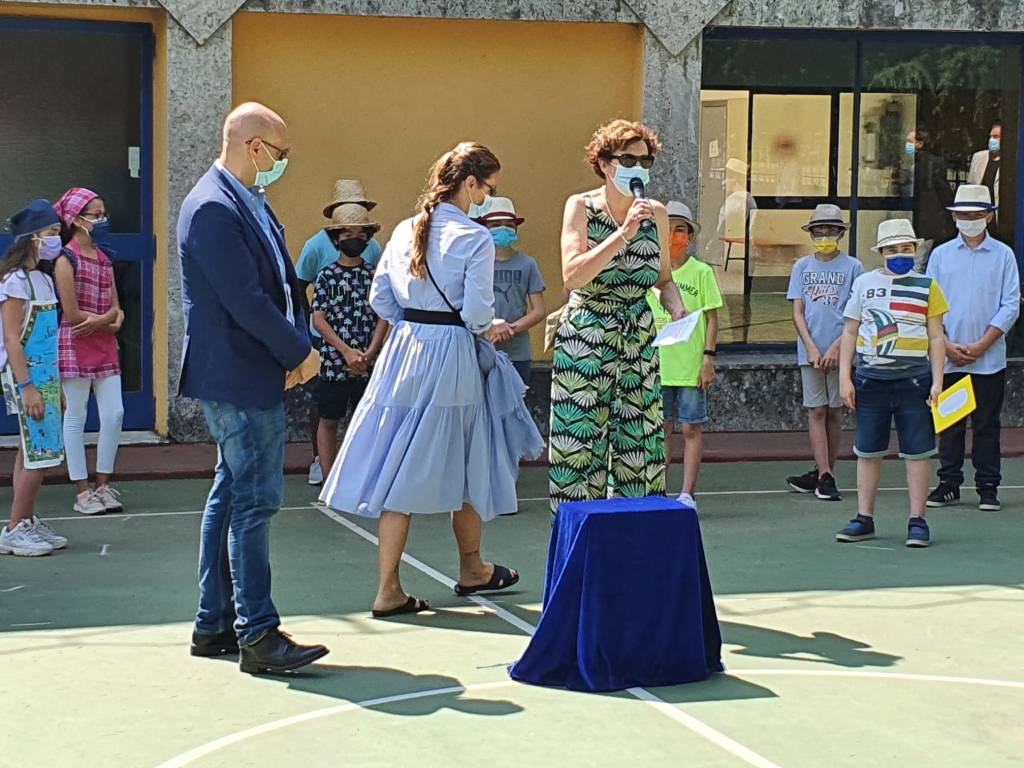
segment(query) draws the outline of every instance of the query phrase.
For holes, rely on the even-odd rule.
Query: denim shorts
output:
[[[663,386],[662,391],[664,414],[664,419],[671,422],[685,424],[703,424],[709,420],[706,391],[700,387],[678,386]]]
[[[855,455],[865,458],[880,458],[887,455],[891,428],[894,419],[899,442],[899,457],[906,459],[926,459],[936,454],[936,440],[931,410],[927,403],[931,386],[931,375],[926,373],[915,377],[887,380],[867,378],[855,372],[854,377],[856,400],[856,428]]]

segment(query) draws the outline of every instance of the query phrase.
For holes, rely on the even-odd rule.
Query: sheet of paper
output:
[[[688,341],[699,324],[703,309],[692,312],[681,320],[670,322],[665,325],[652,344],[657,347],[670,346]]]

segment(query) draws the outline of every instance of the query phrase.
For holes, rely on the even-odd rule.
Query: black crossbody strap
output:
[[[453,306],[444,292],[437,283],[430,270],[429,265],[425,263],[426,272],[430,280],[446,304],[452,312],[458,314],[460,310]]]

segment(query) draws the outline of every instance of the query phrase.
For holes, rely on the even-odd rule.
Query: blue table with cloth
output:
[[[664,496],[565,503],[561,505],[553,526],[549,551],[542,617],[524,655],[511,669],[512,678],[521,682],[586,691],[612,691],[638,686],[663,686],[697,681],[722,670],[720,634],[696,511]]]

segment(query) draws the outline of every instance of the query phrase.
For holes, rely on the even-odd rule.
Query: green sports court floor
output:
[[[72,542],[65,552],[39,559],[0,558],[0,705],[3,711],[0,766],[198,766],[745,766],[1020,766],[1024,754],[1024,458],[1006,461],[1002,513],[980,513],[969,503],[930,515],[934,544],[928,551],[904,548],[906,492],[887,490],[879,496],[879,539],[859,545],[837,545],[832,534],[855,512],[855,494],[832,504],[784,492],[783,477],[806,466],[789,463],[707,465],[698,501],[729,671],[693,685],[591,696],[510,683],[505,666],[519,656],[539,615],[549,523],[543,469],[528,469],[521,480],[522,513],[488,526],[485,554],[524,572],[518,591],[472,602],[455,597],[449,589],[457,564],[446,518],[415,519],[404,577],[408,591],[432,600],[435,612],[401,620],[375,621],[367,613],[376,585],[374,522],[325,513],[311,506],[315,493],[297,478],[288,480],[287,507],[273,522],[274,595],[288,629],[301,641],[326,643],[332,654],[305,674],[279,678],[243,676],[232,659],[193,660],[187,649],[194,605],[198,529],[206,482],[185,480],[123,484],[130,513],[90,519],[72,515],[68,486],[44,487],[40,510]],[[882,486],[903,487],[902,466],[887,462]],[[841,488],[851,489],[854,467],[848,462],[840,471]]]

